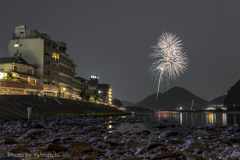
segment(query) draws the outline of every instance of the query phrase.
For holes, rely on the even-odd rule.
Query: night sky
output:
[[[78,76],[89,79],[91,74],[98,74],[100,83],[106,83],[112,86],[113,94],[113,98],[138,102],[157,91],[157,87],[147,74],[148,66],[157,59],[149,59],[148,55],[153,52],[152,46],[156,45],[158,37],[165,31],[172,32],[182,39],[184,49],[190,59],[189,68],[183,76],[174,81],[170,81],[170,88],[176,86],[183,87],[198,96],[209,101],[227,92],[240,78],[239,70],[240,66],[240,55],[239,51],[240,33],[240,1],[234,0],[200,0],[196,1],[190,0],[123,0],[78,0],[73,1],[61,0],[42,0],[38,1],[28,0],[21,1],[17,0],[0,2],[0,17],[1,21],[0,28],[0,57],[7,57],[8,43],[12,37],[16,26],[25,25],[31,29],[36,29],[51,36],[51,39],[57,41],[65,41],[68,47],[67,52],[77,65],[76,70]],[[168,88],[165,86],[164,91]]]

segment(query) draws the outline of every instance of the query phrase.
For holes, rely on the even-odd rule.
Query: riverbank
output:
[[[128,131],[114,131],[114,124],[119,122],[132,124],[137,123],[143,123],[145,120],[134,118],[119,118],[97,117],[65,116],[55,116],[31,121],[8,121],[1,124],[2,131],[0,145],[0,157],[15,157],[18,159],[31,156],[38,160],[43,157],[46,160],[58,159],[72,160],[83,159],[108,159],[125,160],[132,159],[136,160],[175,159],[197,159],[201,160],[216,159],[234,159],[240,156],[240,149],[239,145],[240,133],[240,128],[237,124],[225,126],[219,123],[203,125],[196,127],[206,131],[206,133],[198,133],[193,131],[189,131],[185,133],[180,133],[169,130],[161,133],[159,138],[152,138],[147,136],[152,132],[148,130],[144,130],[132,133]],[[222,131],[227,131],[229,134],[221,136]],[[164,125],[158,125],[159,128]]]
[[[227,110],[163,110],[159,112],[190,112],[188,113],[192,112],[207,113],[223,113],[236,114],[234,113],[239,114],[240,114],[240,111],[233,111],[229,110],[231,111]]]
[[[133,113],[127,112],[120,112],[122,113],[116,112],[106,112],[108,113],[96,112],[96,113],[94,112],[92,113],[87,113],[86,116],[89,117],[97,117],[112,116],[121,116],[126,115],[130,115]],[[83,113],[78,114],[66,113],[60,113],[58,114],[44,114],[41,116],[42,118],[46,117],[57,116],[72,116],[77,115],[83,117],[86,115]]]
[[[28,110],[27,112],[28,107],[32,107],[31,118],[33,119],[37,119],[45,115],[55,115],[65,113],[63,114],[67,113],[70,115],[78,115],[86,112],[105,113],[117,113],[122,114],[125,112],[119,110],[115,107],[112,107],[108,105],[98,104],[90,102],[76,100],[66,99],[54,97],[42,97],[31,95],[0,95],[0,121],[8,120],[21,119],[27,119],[28,117]]]

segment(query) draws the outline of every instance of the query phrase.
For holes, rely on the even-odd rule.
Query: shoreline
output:
[[[129,112],[127,113],[119,113],[115,112],[117,113],[94,113],[94,115],[90,114],[87,114],[86,117],[99,117],[114,116],[120,116],[129,115],[133,114]],[[85,117],[84,114],[84,113],[77,114],[65,113],[64,114],[61,113],[57,114],[45,114],[40,117],[46,118],[44,117],[48,117],[57,116],[55,117],[60,116],[74,116]]]
[[[203,160],[208,159],[221,159],[238,157],[240,154],[240,149],[239,145],[240,139],[240,128],[237,124],[224,126],[220,123],[202,125],[197,127],[199,129],[206,130],[206,133],[198,133],[193,131],[189,131],[185,133],[181,133],[169,130],[161,133],[159,138],[146,137],[153,131],[143,130],[133,133],[126,131],[116,131],[112,128],[113,122],[122,122],[132,124],[139,120],[136,118],[123,118],[93,117],[83,117],[75,115],[76,116],[58,116],[46,117],[42,119],[27,121],[16,120],[6,122],[1,125],[3,134],[0,135],[1,140],[0,147],[0,157],[21,156],[21,159],[31,155],[33,158],[35,154],[40,153],[43,155],[48,155],[51,153],[61,153],[54,156],[54,159],[64,159],[64,158],[76,160],[81,158],[84,159],[114,159],[119,160],[130,159],[143,160],[141,159],[149,160],[162,159],[166,158],[173,159],[189,159],[191,158]],[[221,135],[223,131],[227,131],[229,134],[222,136]],[[49,157],[38,157],[41,158],[47,158],[43,160],[50,160]],[[82,127],[77,126],[77,124],[82,125]],[[68,124],[75,124],[72,126]]]

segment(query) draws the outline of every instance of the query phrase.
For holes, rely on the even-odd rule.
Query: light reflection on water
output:
[[[145,129],[151,131],[152,133],[148,136],[155,138],[159,137],[159,134],[167,130],[170,130],[184,133],[190,130],[190,131],[194,131],[196,130],[191,130],[191,127],[197,127],[201,125],[204,125],[208,123],[221,123],[224,125],[232,124],[236,123],[240,124],[240,114],[218,113],[204,113],[198,112],[200,113],[192,112],[186,112],[170,113],[166,113],[162,112],[157,114],[153,113],[138,114],[138,113],[130,115],[122,116],[118,116],[118,118],[136,118],[141,119],[145,122],[139,123],[131,124],[127,122],[120,122],[113,126],[111,126],[111,128],[115,128],[119,131],[121,132],[128,131],[133,133],[134,132],[140,132]],[[153,124],[150,122],[155,122],[158,124],[171,125],[175,124],[175,127],[168,127],[164,129],[153,128],[155,127],[153,126],[157,124]],[[150,121],[146,120],[150,118]],[[168,120],[165,123],[164,120]]]
[[[186,121],[191,120],[191,125],[192,127],[196,127],[196,122],[199,121],[203,123],[201,124],[214,123],[223,123],[221,124],[226,125],[228,124],[227,117],[230,115],[227,113],[194,113],[181,112],[177,113],[163,113],[153,114],[155,115],[155,119],[159,120],[157,121],[162,121],[166,119],[171,121],[179,121],[180,125],[182,125],[185,117],[185,122],[188,122]],[[237,116],[239,120],[240,119],[240,115],[233,115],[233,121],[230,122],[237,123],[237,118],[236,118]],[[205,116],[205,120],[204,122],[204,118]],[[190,118],[189,116],[190,114]],[[220,114],[220,118],[219,116]],[[197,124],[199,124],[198,122]]]

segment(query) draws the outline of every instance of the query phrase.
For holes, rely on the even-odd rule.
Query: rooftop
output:
[[[7,63],[13,63],[13,62],[27,65],[37,68],[37,66],[32,65],[26,62],[23,58],[19,56],[14,56],[16,57],[1,57],[0,60],[0,64]]]

